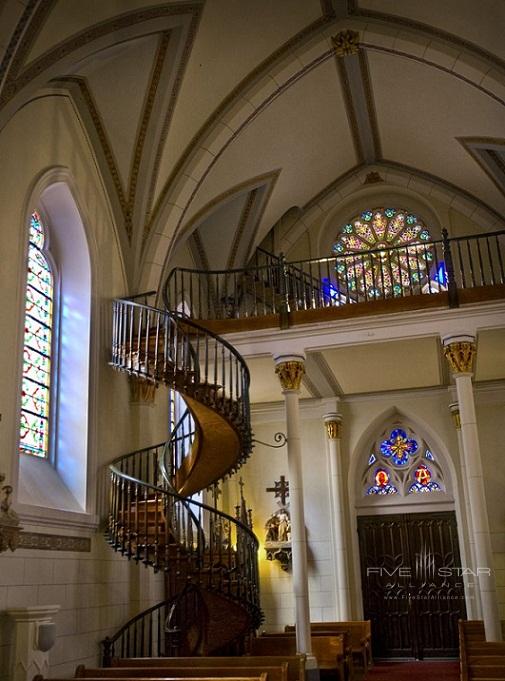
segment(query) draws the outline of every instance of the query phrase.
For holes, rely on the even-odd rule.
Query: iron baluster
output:
[[[495,237],[498,258],[500,269],[500,283],[505,283],[505,273],[503,260],[501,250],[501,245],[499,239],[497,234]]]
[[[477,251],[479,264],[480,278],[480,285],[485,287],[486,283],[485,275],[480,245],[480,241],[479,239],[475,240]]]
[[[360,257],[361,262],[360,264],[362,276],[363,289],[364,293],[365,301],[366,303],[368,300],[368,289],[366,277],[366,268],[364,258],[362,254],[358,257]]]
[[[475,287],[476,285],[475,274],[473,266],[473,260],[470,246],[470,242],[469,239],[465,239],[466,247],[468,258],[470,270],[470,275],[472,283],[472,286]]]
[[[427,245],[423,244],[424,253],[423,251],[424,260],[427,265],[427,279],[428,293],[432,295],[432,279],[430,273],[430,269],[428,265],[429,262],[428,257],[428,252]],[[439,275],[439,267],[437,251],[436,244],[432,244],[432,250],[434,257],[435,275],[438,281]],[[417,265],[419,280],[419,284],[422,281],[418,250],[416,248],[417,258]],[[421,286],[421,293],[423,292]]]
[[[405,248],[405,254],[407,265],[408,286],[410,295],[413,295],[413,284],[409,253],[407,245]],[[400,282],[403,291],[404,289],[402,278],[402,270],[400,264],[400,257],[399,260],[399,264]]]
[[[461,280],[461,284],[463,289],[467,288],[466,287],[466,279],[465,274],[464,263],[461,250],[461,244],[460,240],[457,240],[458,255],[459,261],[459,265]]]
[[[445,259],[447,278],[448,287],[449,307],[459,307],[458,294],[454,273],[451,245],[447,230],[443,228],[442,232],[444,261]]]
[[[497,283],[495,277],[494,267],[490,244],[489,239],[487,236],[485,239],[488,259],[489,264],[490,276],[491,284],[494,285]]]

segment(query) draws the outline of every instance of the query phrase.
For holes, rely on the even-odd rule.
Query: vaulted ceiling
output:
[[[157,0],[0,0],[0,131],[24,104],[41,94],[71,97],[93,147],[121,238],[131,289],[156,286],[177,248],[187,242],[196,266],[225,268],[242,265],[271,228],[293,205],[303,210],[323,204],[330,191],[348,194],[368,170],[394,174],[410,187],[421,186],[434,195],[449,191],[459,206],[478,221],[481,214],[502,227],[505,210],[505,4],[500,0],[321,0],[218,0],[169,2]]]

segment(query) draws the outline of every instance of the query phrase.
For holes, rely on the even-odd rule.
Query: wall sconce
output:
[[[56,624],[53,622],[44,622],[38,624],[37,629],[37,648],[42,652],[47,652],[54,646],[56,639]]]

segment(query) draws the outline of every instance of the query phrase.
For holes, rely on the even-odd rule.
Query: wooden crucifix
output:
[[[266,488],[266,491],[274,493],[274,497],[281,499],[282,506],[286,506],[286,500],[289,496],[289,482],[286,480],[284,475],[281,475],[279,481],[274,481],[274,487]]]

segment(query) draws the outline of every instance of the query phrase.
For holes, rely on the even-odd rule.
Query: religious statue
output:
[[[273,488],[267,488],[267,491],[273,492],[276,498],[279,498],[278,504],[279,508],[275,512],[270,515],[265,524],[265,547],[267,560],[277,560],[281,563],[281,567],[284,571],[288,570],[291,564],[291,523],[287,498],[289,495],[289,484],[282,475],[279,481],[275,481]]]
[[[2,485],[5,479],[4,475],[0,473],[0,493],[2,497],[0,501],[0,553],[9,549],[13,551],[18,547],[20,529],[22,529],[19,525],[19,517],[12,507],[12,496],[13,488],[9,485]]]
[[[289,516],[286,509],[280,509],[278,517],[279,522],[278,527],[278,542],[289,542],[291,537],[291,524]]]

